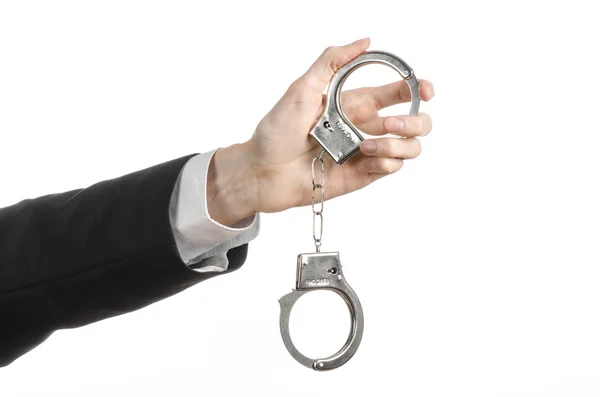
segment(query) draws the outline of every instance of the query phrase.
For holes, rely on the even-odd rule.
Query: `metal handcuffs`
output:
[[[356,352],[362,339],[364,323],[362,307],[357,296],[344,277],[338,252],[298,254],[297,267],[296,288],[279,300],[281,310],[280,315],[280,331],[285,346],[294,359],[304,366],[319,371],[335,369],[346,363]],[[413,70],[399,57],[383,51],[370,51],[362,54],[338,70],[331,79],[328,90],[323,114],[310,133],[337,164],[341,164],[357,153],[363,138],[357,128],[347,119],[340,106],[340,95],[343,84],[350,74],[358,68],[373,63],[380,63],[395,69],[407,83],[411,94],[411,107],[409,115],[417,115],[419,107],[418,82]],[[299,298],[308,292],[317,290],[330,290],[341,296],[349,308],[351,319],[351,327],[349,335],[343,347],[336,353],[328,357],[313,359],[305,356],[297,350],[292,341],[289,329],[289,321],[292,308]]]

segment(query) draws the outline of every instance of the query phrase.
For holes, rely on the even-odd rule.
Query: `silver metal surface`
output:
[[[380,63],[395,69],[407,83],[411,94],[411,107],[409,115],[417,115],[419,109],[418,82],[413,70],[401,59],[390,53],[379,51],[373,51],[364,53],[348,63],[335,73],[329,85],[323,114],[310,133],[324,149],[312,162],[311,176],[312,181],[313,237],[317,253],[299,254],[297,262],[296,288],[280,299],[280,331],[285,347],[295,360],[307,367],[319,371],[331,370],[340,367],[353,357],[361,343],[364,326],[364,317],[361,304],[356,294],[345,280],[338,252],[320,253],[322,243],[325,175],[323,155],[325,151],[332,157],[337,164],[342,164],[359,151],[360,142],[364,139],[357,128],[348,120],[341,108],[340,95],[343,84],[350,74],[358,68],[373,63]],[[289,324],[291,311],[297,300],[305,294],[315,290],[331,290],[343,298],[350,312],[351,320],[351,328],[346,342],[338,352],[326,358],[310,358],[299,352],[294,345],[290,335]],[[317,177],[321,173],[319,182]]]
[[[323,150],[318,156],[313,159],[312,164],[312,201],[313,223],[313,238],[315,245],[316,252],[320,252],[320,248],[322,243],[323,227],[323,215],[325,196],[324,190],[325,178],[325,173],[323,157],[325,152]],[[320,162],[320,174],[321,174],[319,183],[316,183],[316,174],[318,174],[315,170],[315,163]],[[320,190],[320,202],[315,201],[317,190]]]
[[[288,351],[300,364],[318,371],[322,371],[334,369],[346,363],[356,352],[362,339],[364,324],[364,318],[361,304],[356,294],[348,284],[343,275],[342,268],[338,252],[328,252],[326,253],[313,253],[299,254],[297,262],[297,275],[296,288],[279,300],[281,310],[280,319],[280,330],[283,341]],[[341,296],[348,306],[352,321],[348,338],[344,345],[337,353],[325,358],[309,358],[298,351],[292,341],[289,329],[289,320],[292,307],[300,297],[306,293],[315,290],[330,290]]]
[[[401,59],[393,54],[381,51],[370,51],[362,54],[338,70],[334,75],[329,85],[323,114],[310,134],[317,140],[338,165],[346,161],[359,151],[360,143],[364,139],[357,128],[347,118],[343,112],[340,103],[340,95],[343,84],[350,74],[360,67],[370,64],[377,63],[386,65],[397,71],[407,83],[411,94],[411,107],[409,115],[417,115],[420,103],[417,79],[412,69]]]

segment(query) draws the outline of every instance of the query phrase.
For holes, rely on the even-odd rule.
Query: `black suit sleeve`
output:
[[[174,186],[184,165],[193,154],[114,179],[101,182],[87,188],[25,200],[9,207],[0,209],[0,366],[5,366],[42,342],[56,329],[78,327],[100,320],[135,310],[177,293],[201,281],[220,273],[199,273],[189,269],[180,258],[171,228],[168,209]],[[248,246],[246,244],[228,251],[229,266],[227,273],[237,269],[245,262]]]

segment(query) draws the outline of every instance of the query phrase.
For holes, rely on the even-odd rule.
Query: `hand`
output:
[[[254,134],[247,142],[217,151],[209,168],[208,198],[209,212],[214,219],[225,224],[231,224],[256,212],[278,212],[293,207],[311,204],[312,195],[311,172],[311,162],[323,149],[309,134],[314,124],[323,112],[324,97],[323,92],[334,73],[342,66],[369,48],[369,39],[363,39],[345,46],[327,48],[306,73],[294,82],[275,106],[259,123]],[[379,87],[358,89],[342,92],[341,104],[345,114],[358,129],[370,135],[394,134],[405,138],[389,138],[369,139],[361,142],[361,152],[342,165],[338,165],[325,153],[325,188],[326,200],[355,191],[386,175],[394,173],[402,167],[404,159],[413,159],[421,153],[420,141],[415,137],[427,135],[432,127],[431,118],[425,113],[414,116],[380,117],[378,111],[393,104],[410,101],[410,92],[406,83],[401,81]],[[434,93],[432,84],[424,80],[419,80],[419,97],[425,101],[431,100]]]

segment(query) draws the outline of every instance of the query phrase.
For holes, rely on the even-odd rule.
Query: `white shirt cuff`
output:
[[[255,238],[259,232],[260,223],[259,213],[238,222],[230,227],[221,224],[212,219],[208,212],[206,196],[207,173],[213,155],[219,148],[210,152],[197,155],[188,160],[181,173],[173,191],[169,212],[172,228],[179,253],[183,262],[191,268],[198,272],[217,271],[223,271],[227,269],[228,263],[226,252],[230,249],[247,243]]]

